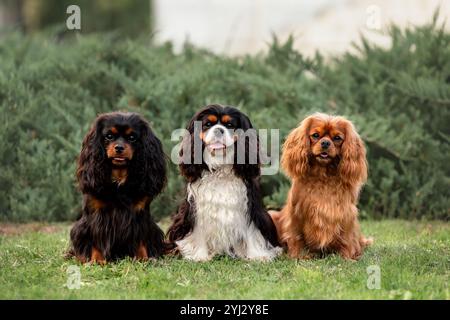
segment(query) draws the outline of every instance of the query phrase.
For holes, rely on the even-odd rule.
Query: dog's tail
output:
[[[281,225],[282,211],[270,210],[268,210],[268,212],[276,228],[277,233],[278,237],[278,242],[279,240],[280,244],[282,243],[281,238]]]

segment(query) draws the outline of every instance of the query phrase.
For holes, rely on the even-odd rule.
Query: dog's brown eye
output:
[[[128,138],[129,141],[131,142],[135,142],[136,140],[136,136],[134,135],[130,135]]]
[[[332,139],[335,141],[339,141],[343,139],[339,136],[336,136]]]
[[[319,139],[319,134],[318,133],[314,133],[313,135],[312,133],[312,137],[317,139],[318,137]]]
[[[226,128],[231,128],[229,129],[234,128],[233,124],[229,123],[228,123],[224,126],[226,126]]]
[[[107,140],[113,140],[114,136],[110,133],[106,135],[105,138]]]
[[[210,122],[206,122],[205,125],[205,127],[210,128],[212,125],[212,123]]]

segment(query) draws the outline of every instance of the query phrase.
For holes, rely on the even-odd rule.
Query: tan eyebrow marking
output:
[[[213,115],[209,115],[208,114],[207,119],[212,122],[217,122],[217,116]]]
[[[231,121],[231,116],[227,115],[223,115],[225,116],[222,116],[221,121],[222,123],[226,123]]]
[[[111,131],[113,134],[117,134],[118,132],[117,128],[113,127],[112,126]]]

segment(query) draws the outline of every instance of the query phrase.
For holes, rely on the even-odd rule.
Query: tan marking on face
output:
[[[114,142],[110,142],[112,143],[109,143],[106,149],[108,158],[114,158],[116,157],[125,158],[129,160],[131,160],[133,157],[133,150],[129,143],[124,143],[123,145],[124,149],[122,153],[118,154],[115,149],[116,143]]]
[[[231,116],[227,115],[223,115],[221,119],[222,124],[223,123],[227,123],[231,121]]]
[[[129,135],[133,133],[133,129],[131,128],[127,128],[125,132],[126,135]]]
[[[217,120],[217,116],[213,115],[208,115],[207,118],[210,122],[215,122],[213,123],[217,122],[218,118]]]
[[[107,147],[107,154],[108,158],[111,158],[115,156],[116,154],[115,148],[115,144],[113,143],[109,143]]]
[[[111,130],[112,133],[114,134],[118,134],[118,131],[116,127],[112,127]]]

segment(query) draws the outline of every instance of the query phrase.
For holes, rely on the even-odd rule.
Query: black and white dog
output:
[[[275,227],[269,215],[263,207],[259,181],[260,175],[260,162],[258,137],[248,117],[234,107],[217,105],[209,105],[197,112],[189,123],[187,129],[189,133],[183,138],[180,166],[181,173],[187,180],[186,198],[180,206],[168,231],[168,239],[186,259],[198,261],[208,261],[218,254],[227,254],[233,257],[258,260],[271,260],[281,252]]]

